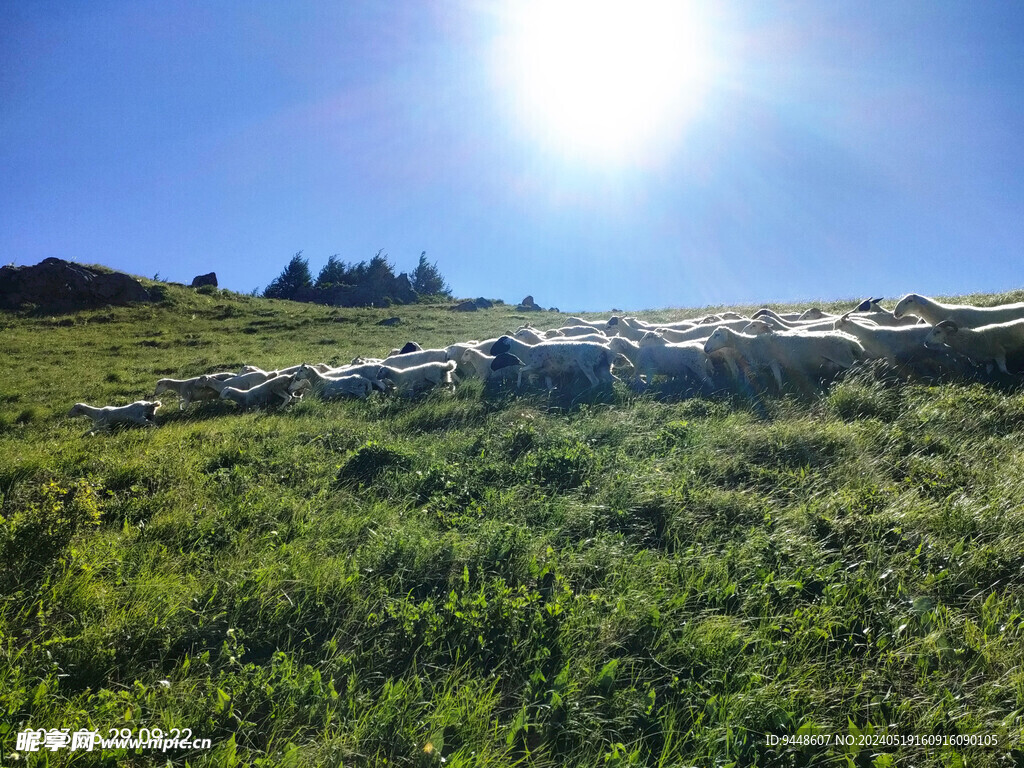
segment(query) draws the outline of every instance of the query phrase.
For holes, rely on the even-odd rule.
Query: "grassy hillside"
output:
[[[155,381],[252,363],[265,368],[383,353],[412,337],[426,346],[494,335],[526,321],[545,327],[559,322],[553,313],[518,315],[508,306],[464,315],[429,307],[346,310],[167,287],[160,304],[47,316],[0,315],[0,651],[0,764],[157,765],[642,766],[710,765],[1001,766],[1024,762],[1024,395],[975,383],[910,384],[852,375],[816,399],[722,397],[656,400],[621,388],[595,402],[555,408],[545,395],[492,394],[473,382],[414,401],[302,402],[281,412],[240,413],[231,403],[213,402],[179,413],[173,395],[164,395],[159,428],[83,437],[88,421],[64,416],[73,402],[122,403],[150,395]],[[210,751],[11,754],[17,730],[29,729],[187,728],[214,743]],[[767,737],[813,733],[853,736],[853,746],[769,745]],[[944,745],[858,746],[863,735],[951,739]],[[998,747],[957,745],[957,736],[997,736]],[[404,320],[397,329],[374,325],[392,314]],[[664,320],[687,312],[649,313]]]

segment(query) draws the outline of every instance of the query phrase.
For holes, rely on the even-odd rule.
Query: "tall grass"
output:
[[[161,304],[62,315],[2,314],[6,366],[24,373],[0,384],[0,762],[13,765],[14,733],[25,728],[187,728],[214,741],[211,752],[21,754],[27,764],[530,766],[823,765],[1010,765],[1020,761],[1024,682],[1024,395],[967,382],[930,385],[851,377],[816,398],[650,398],[619,389],[591,404],[488,392],[474,384],[422,398],[299,404],[287,411],[243,413],[220,401],[178,412],[168,398],[156,428],[82,438],[84,424],[63,416],[73,402],[121,403],[149,394],[160,376],[186,376],[247,363],[271,367],[385,352],[411,338],[425,345],[492,336],[525,321],[554,325],[558,316],[519,316],[507,306],[459,316],[440,308],[341,310],[167,287]],[[768,743],[767,735],[997,735],[1000,746],[804,746]],[[375,324],[393,313],[404,320],[396,329]]]

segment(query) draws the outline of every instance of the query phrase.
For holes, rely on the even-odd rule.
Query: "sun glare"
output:
[[[684,0],[643,0],[626,3],[601,0],[543,0],[512,3],[503,66],[507,88],[513,97],[519,124],[549,149],[562,155],[595,163],[632,163],[658,153],[682,135],[690,119],[696,114],[712,80],[714,65],[708,38],[708,25],[694,6]]]

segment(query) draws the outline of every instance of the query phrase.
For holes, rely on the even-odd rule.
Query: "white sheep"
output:
[[[1024,352],[1024,318],[1008,322],[991,324],[973,328],[961,327],[951,320],[941,321],[931,329],[924,343],[927,348],[935,349],[945,345],[962,354],[975,362],[995,363],[1000,371],[1005,374],[1010,374],[1006,359],[1008,354],[1018,355]]]
[[[895,365],[920,351],[932,327],[925,325],[901,326],[894,327],[867,323],[848,312],[832,322],[834,329],[848,334],[858,339],[864,350],[866,359],[885,359],[890,365]]]
[[[615,380],[610,371],[613,353],[607,345],[589,341],[569,340],[550,340],[534,345],[529,345],[508,336],[502,336],[492,346],[489,353],[497,357],[507,354],[515,357],[522,363],[517,380],[517,387],[522,385],[523,375],[538,374],[543,375],[549,391],[554,389],[552,376],[582,372],[594,388],[603,381],[609,383]]]
[[[535,345],[547,340],[546,336],[531,326],[526,325],[519,328],[510,335],[523,343],[531,345]]]
[[[581,337],[606,336],[607,334],[602,330],[589,325],[568,325],[546,331],[545,336],[550,339],[552,336],[567,337]]]
[[[365,398],[369,396],[374,388],[373,382],[367,377],[357,374],[353,374],[331,377],[323,374],[314,367],[303,365],[294,375],[296,383],[304,382],[308,383],[309,387],[320,399],[331,399],[346,396]],[[292,390],[293,394],[299,390],[293,385]]]
[[[945,320],[951,320],[960,328],[975,328],[981,326],[1010,322],[1024,318],[1024,303],[1007,304],[991,307],[979,307],[968,305],[944,304],[921,295],[912,293],[905,296],[899,301],[893,311],[895,317],[900,318],[906,315],[913,315],[922,318],[933,326]]]
[[[834,314],[824,312],[819,307],[811,307],[800,314],[798,319],[802,321],[813,320],[819,320],[829,318],[835,318]]]
[[[213,389],[220,393],[226,388],[232,388],[238,390],[247,390],[263,383],[277,376],[278,371],[269,371],[257,370],[225,379],[220,379],[209,375],[198,377],[202,385]]]
[[[794,312],[784,313],[778,313],[768,307],[763,307],[754,312],[751,316],[751,319],[760,319],[766,316],[781,321],[787,322],[798,321],[800,317],[801,313]]]
[[[449,359],[447,350],[443,348],[437,349],[423,349],[400,354],[386,358],[382,364],[392,368],[403,369],[418,366],[423,364],[436,362],[441,363],[445,362]]]
[[[292,388],[296,382],[295,375],[275,376],[247,389],[241,389],[228,386],[221,389],[219,397],[225,400],[231,400],[243,408],[248,408],[270,406],[275,404],[286,405],[299,396],[295,394],[300,388]]]
[[[574,316],[568,319],[567,323],[571,326],[586,326],[603,332],[607,327],[608,321],[590,321]]]
[[[613,316],[607,322],[605,333],[610,336],[621,336],[637,342],[644,334],[653,329],[642,321],[633,318]]]
[[[465,371],[466,377],[479,378],[485,381],[508,380],[517,373],[511,366],[495,370],[491,366],[497,358],[474,348],[466,348],[458,360],[459,366],[458,371]]]
[[[633,365],[636,372],[648,385],[656,374],[672,379],[690,376],[701,382],[709,381],[714,375],[713,366],[701,342],[689,342],[674,344],[652,333],[644,337],[643,343],[636,343],[622,337],[616,337],[610,341],[610,347],[628,359]]]
[[[726,327],[736,330],[740,330],[749,322],[749,318],[741,318],[737,320],[723,320],[713,324],[701,324],[688,329],[665,328],[658,326],[655,332],[666,340],[673,343],[682,343],[692,341],[705,341],[717,327]],[[643,336],[638,340],[643,344]]]
[[[769,368],[779,388],[783,387],[783,369],[799,374],[819,369],[825,362],[844,368],[849,368],[863,355],[863,349],[856,340],[838,333],[765,333],[758,335],[743,334],[726,327],[718,327],[705,343],[704,350],[709,354],[727,347],[734,348],[752,369]]]
[[[435,361],[405,368],[396,368],[389,365],[379,367],[376,375],[377,379],[392,386],[401,394],[412,394],[417,391],[442,384],[449,387],[454,387],[453,381],[456,364],[455,360],[442,362]]]
[[[165,378],[159,379],[155,385],[154,396],[170,391],[176,393],[179,398],[179,410],[183,410],[193,401],[215,399],[219,396],[219,391],[206,383],[203,376],[199,376],[180,380],[179,379]],[[225,373],[207,374],[206,377],[222,381],[235,377],[236,373],[230,372]]]
[[[82,403],[77,403],[68,411],[68,416],[86,415],[93,420],[93,426],[83,434],[89,435],[101,430],[106,430],[115,424],[135,424],[148,427],[155,427],[154,417],[157,409],[163,404],[159,401],[150,401],[140,400],[124,406],[111,406],[97,407]]]

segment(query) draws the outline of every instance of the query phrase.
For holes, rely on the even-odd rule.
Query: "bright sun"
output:
[[[515,103],[520,123],[548,148],[563,155],[594,163],[629,163],[641,161],[678,137],[699,108],[713,77],[714,64],[710,51],[707,23],[687,0],[634,0],[628,3],[603,0],[533,0],[512,3],[502,69]]]

